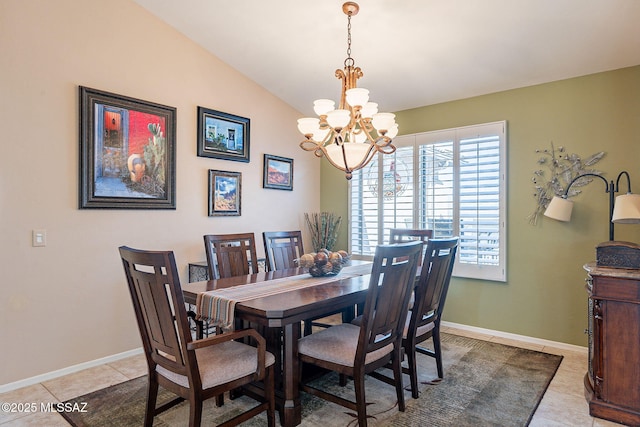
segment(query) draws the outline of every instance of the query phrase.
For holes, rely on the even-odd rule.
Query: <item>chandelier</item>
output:
[[[347,57],[344,62],[344,70],[338,69],[335,73],[336,77],[342,81],[341,99],[337,110],[334,101],[327,99],[314,100],[314,111],[320,118],[298,118],[298,130],[307,138],[299,144],[305,151],[313,151],[317,157],[325,156],[330,163],[338,169],[344,171],[348,180],[352,178],[352,172],[364,168],[378,153],[391,154],[397,149],[391,144],[398,131],[398,127],[395,121],[395,115],[391,113],[378,113],[378,104],[369,101],[369,90],[356,87],[356,80],[363,76],[362,70],[355,66],[355,62],[351,55],[351,17],[358,13],[360,7],[354,2],[345,2],[341,8],[347,16]]]

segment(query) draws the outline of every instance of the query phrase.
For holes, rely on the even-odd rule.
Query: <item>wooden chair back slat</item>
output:
[[[397,341],[401,340],[410,297],[415,281],[418,262],[422,252],[422,244],[418,242],[410,242],[402,244],[386,245],[379,245],[376,249],[369,286],[363,312],[356,361],[360,357],[364,358],[368,353]]]
[[[254,233],[239,233],[235,234],[213,235],[204,235],[205,253],[206,255],[210,278],[224,278],[258,273],[258,266]]]
[[[294,268],[298,266],[295,262],[304,252],[301,231],[283,231],[279,232],[263,232],[263,238],[265,251],[267,271],[281,270],[283,269]]]
[[[139,251],[131,248],[121,247],[120,252],[137,318],[139,328],[147,356],[156,363],[166,368],[187,375],[186,344],[192,340],[188,323],[184,300],[178,277],[174,256],[172,252],[153,251]],[[191,362],[197,367],[197,363],[194,357]]]

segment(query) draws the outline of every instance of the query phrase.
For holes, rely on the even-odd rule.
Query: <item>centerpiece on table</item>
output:
[[[314,277],[318,277],[338,274],[341,270],[344,264],[348,262],[350,258],[349,254],[343,250],[333,252],[324,248],[315,253],[304,254],[297,260],[299,267],[308,268],[309,274]]]

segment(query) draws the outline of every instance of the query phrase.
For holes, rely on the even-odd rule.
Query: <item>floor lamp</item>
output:
[[[550,218],[566,222],[570,221],[574,201],[568,200],[568,193],[573,184],[579,180],[589,176],[596,177],[604,181],[605,185],[605,193],[609,193],[609,241],[614,241],[614,223],[640,223],[640,195],[631,193],[631,187],[629,175],[626,171],[621,171],[614,185],[614,180],[608,181],[600,175],[589,173],[578,176],[571,181],[561,197],[554,196],[545,211],[544,215]],[[614,202],[614,195],[619,192],[619,181],[623,175],[627,177],[628,189],[627,194],[616,196]]]

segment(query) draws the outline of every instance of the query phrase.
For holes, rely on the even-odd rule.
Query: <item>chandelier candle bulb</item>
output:
[[[386,134],[385,134],[387,137],[392,139],[393,138],[398,135],[398,126],[399,125],[395,124],[388,129]]]
[[[368,118],[371,119],[377,112],[378,114],[378,104],[374,102],[367,102],[362,108],[360,111],[361,117],[364,119]]]
[[[372,124],[375,129],[379,132],[385,132],[395,125],[395,114],[389,113],[378,113],[373,115]]]
[[[314,111],[318,116],[322,117],[327,115],[327,113],[335,109],[335,102],[331,100],[327,99],[319,99],[314,102]]]
[[[316,118],[302,118],[297,121],[298,125],[298,129],[302,134],[306,136],[308,135],[312,135],[320,131],[320,120]]]
[[[327,117],[327,123],[333,128],[337,130],[346,127],[349,123],[351,118],[351,114],[349,110],[339,109],[340,110],[335,110],[328,112]]]
[[[353,107],[361,107],[368,103],[369,95],[369,90],[362,88],[353,88],[346,91],[346,100],[349,105]]]

